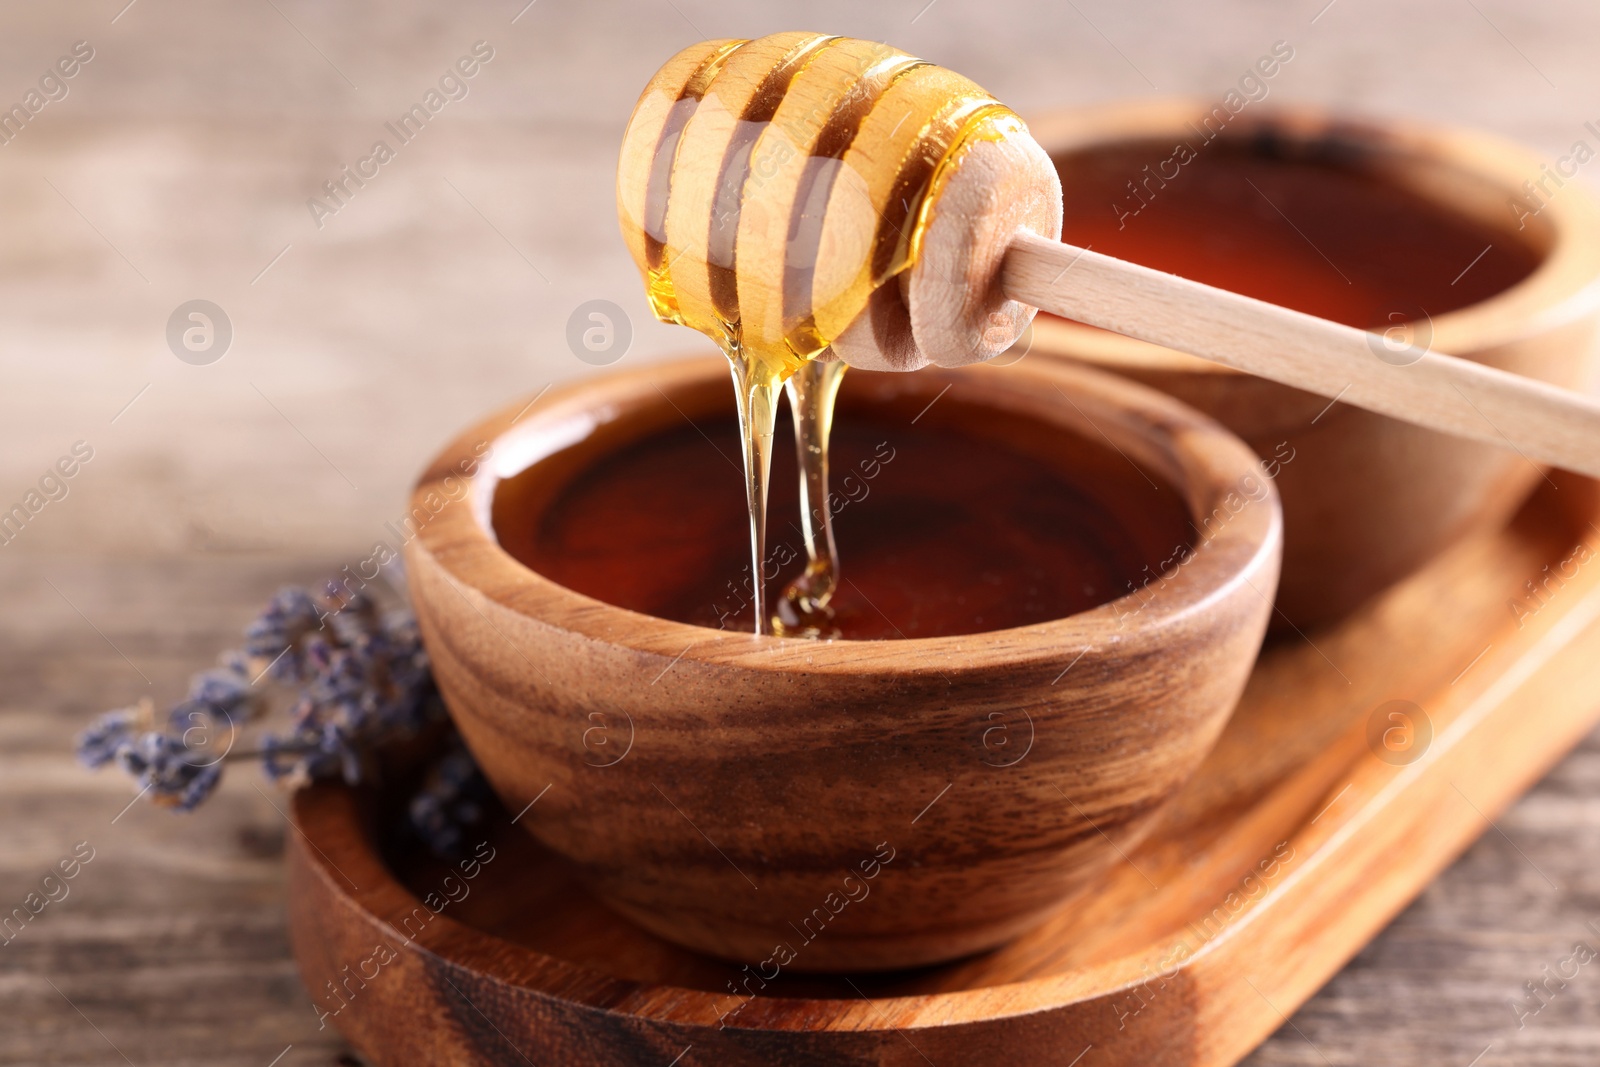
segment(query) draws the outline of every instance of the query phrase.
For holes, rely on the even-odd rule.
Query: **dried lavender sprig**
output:
[[[224,652],[218,666],[194,676],[186,699],[170,708],[164,725],[158,726],[149,700],[102,715],[79,737],[78,758],[92,768],[116,761],[154,801],[188,812],[216,790],[224,763],[259,758],[267,777],[294,785],[337,776],[353,784],[368,776],[377,745],[409,735],[442,718],[443,711],[414,619],[405,611],[382,612],[366,594],[329,581],[318,595],[294,586],[280,590],[246,630],[244,650]],[[447,855],[458,841],[460,824],[480,817],[489,790],[468,754],[458,741],[432,773],[413,806],[412,820],[422,838]],[[235,751],[239,726],[265,713],[272,685],[287,693],[288,730],[264,735],[253,751]]]
[[[118,749],[117,755],[121,767],[141,784],[141,792],[148,792],[154,800],[174,807],[181,811],[190,811],[213,792],[221,776],[221,762],[196,763],[192,753],[178,737],[149,730]]]
[[[78,736],[76,751],[79,761],[91,769],[96,769],[116,759],[121,748],[132,742],[142,725],[150,721],[153,709],[147,697],[140,704],[104,713]]]
[[[458,735],[454,735],[447,750],[429,771],[422,786],[408,806],[408,818],[413,829],[437,856],[453,858],[462,854],[467,841],[466,830],[481,823],[492,802],[491,790],[472,756]]]

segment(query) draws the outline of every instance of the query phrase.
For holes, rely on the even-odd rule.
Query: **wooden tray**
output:
[[[460,872],[381,845],[404,782],[387,793],[320,785],[296,796],[298,835],[290,852],[291,932],[304,980],[331,1023],[377,1064],[921,1065],[1232,1064],[1270,1034],[1600,718],[1600,491],[1589,481],[1554,475],[1503,532],[1461,544],[1340,627],[1275,640],[1264,652],[1241,704],[1217,747],[1147,841],[1092,891],[1064,901],[1055,918],[1010,945],[975,958],[921,971],[852,978],[782,974],[762,988],[752,971],[683,951],[635,928],[591,899],[561,865],[497,810],[482,863]]]

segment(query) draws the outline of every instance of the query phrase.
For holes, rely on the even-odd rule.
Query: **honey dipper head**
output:
[[[1061,186],[1051,162],[1017,117],[967,78],[875,42],[791,31],[750,41],[707,40],[670,58],[647,85],[628,125],[619,162],[618,201],[622,233],[647,285],[653,311],[664,320],[690,325],[790,373],[807,359],[832,356],[866,369],[911,370],[929,364],[956,366],[990,358],[1013,344],[1036,310],[1003,297],[998,280],[1000,261],[1019,227],[1057,239],[1061,225]]]

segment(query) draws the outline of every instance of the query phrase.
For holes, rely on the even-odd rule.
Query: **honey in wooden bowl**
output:
[[[657,316],[704,332],[727,357],[585,381],[481,425],[441,455],[417,488],[424,504],[486,442],[493,457],[407,547],[419,623],[451,715],[497,794],[615,910],[662,936],[716,955],[757,962],[810,922],[795,970],[899,968],[962,956],[1015,936],[1118,859],[1205,755],[1240,694],[1264,632],[1281,549],[1278,503],[1269,475],[1238,439],[1185,407],[1133,384],[1067,367],[855,375],[845,380],[836,454],[827,456],[839,375],[824,357],[857,348],[899,371],[921,366],[879,335],[911,336],[899,284],[939,259],[917,250],[942,219],[1006,215],[1008,231],[1056,232],[1055,176],[1017,118],[966,80],[874,43],[799,33],[695,45],[668,61],[641,97],[624,140],[618,182],[620,222]],[[795,409],[799,480],[777,496],[803,549],[767,535],[777,405],[783,384]],[[1025,193],[939,200],[945,177],[993,153],[992,162],[1033,160]],[[1004,348],[1031,317],[985,301],[962,358]],[[825,642],[775,637],[762,589],[786,571],[803,570],[779,632],[852,637]],[[598,730],[619,743],[598,753],[587,742]],[[848,562],[841,575],[832,559],[835,534]]]
[[[835,492],[848,501],[836,515],[847,564],[842,587],[850,640],[813,641],[762,635],[702,615],[738,574],[745,543],[724,358],[719,356],[592,378],[515,406],[467,431],[425,471],[413,497],[419,507],[448,500],[405,547],[411,592],[436,678],[454,721],[498,795],[608,906],[662,937],[723,957],[759,962],[813,909],[838,907],[841,886],[860,895],[786,969],[876,970],[951,959],[998,944],[1036,923],[1074,889],[1089,885],[1142,836],[1212,745],[1241,693],[1265,631],[1281,548],[1281,517],[1271,480],[1239,439],[1174,400],[1116,377],[1056,363],[851,376],[842,395]],[[674,520],[677,494],[693,502],[693,520]],[[864,863],[873,874],[869,897],[858,892]],[[989,513],[961,509],[960,497],[982,501]],[[1109,599],[1131,572],[1137,588]]]
[[[1064,195],[1063,241],[1355,327],[1382,331],[1413,322],[1420,312],[1437,317],[1498,295],[1531,275],[1543,257],[1526,242],[1506,239],[1507,226],[1495,227],[1364,169],[1334,145],[1277,145],[1266,139],[1222,142],[1201,149],[1181,167],[1166,142],[1129,143],[1068,152],[1056,157]]]
[[[1353,121],[1306,108],[1251,109],[1220,124],[1206,103],[1156,100],[1066,111],[1029,118],[1030,128],[1056,161],[1065,192],[1064,239],[1116,256],[1387,335],[1372,346],[1375,361],[1415,344],[1577,390],[1592,388],[1600,364],[1600,210],[1591,194],[1572,181],[1557,190],[1534,154],[1490,135],[1390,121]],[[1111,369],[1168,392],[1225,423],[1277,466],[1286,522],[1285,559],[1274,624],[1307,628],[1345,616],[1470,532],[1497,528],[1542,477],[1541,469],[1513,451],[1443,435],[1129,338],[1041,314],[1029,357],[1065,358]]]
[[[1059,442],[1043,455],[1025,445],[1044,430],[1012,419],[1005,429],[948,397],[920,417],[906,406],[852,402],[852,388],[868,384],[859,371],[845,387],[833,440],[834,481],[828,508],[849,570],[832,604],[837,635],[849,639],[885,640],[979,633],[1062,619],[1140,590],[1192,544],[1193,535],[1181,497],[1156,477],[1145,477],[1101,442]],[[746,504],[735,471],[741,443],[731,404],[725,413],[658,431],[564,475],[567,481],[554,495],[532,485],[546,474],[536,466],[501,483],[495,498],[494,526],[501,545],[521,562],[569,589],[633,611],[700,626],[749,632],[753,625]],[[767,577],[791,573],[806,560],[793,441],[780,436],[775,447]],[[550,500],[540,511],[527,505],[541,496]]]

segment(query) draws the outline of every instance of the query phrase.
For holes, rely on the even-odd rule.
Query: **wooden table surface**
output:
[[[0,15],[0,104],[22,100],[55,60],[86,40],[94,56],[0,153],[0,511],[7,509],[80,440],[94,458],[0,553],[0,912],[19,904],[79,841],[94,851],[69,891],[0,949],[0,1064],[333,1064],[343,1051],[296,978],[284,930],[283,799],[243,768],[201,812],[183,818],[136,804],[120,775],[79,770],[70,740],[93,714],[147,694],[169,703],[281,582],[311,580],[366,557],[425,456],[472,417],[553,381],[595,372],[565,345],[567,317],[585,300],[612,299],[632,318],[631,362],[704,346],[651,320],[614,224],[611,174],[622,125],[642,83],[668,53],[703,36],[753,36],[793,26],[779,3],[527,0],[323,4],[308,0],[87,0],[73,5],[9,4]],[[1600,9],[1587,2],[1300,0],[1291,5],[895,0],[873,5],[811,4],[805,19],[819,29],[887,40],[966,72],[1022,110],[1135,95],[1221,95],[1279,39],[1296,53],[1271,86],[1273,97],[1492,127],[1560,156],[1598,121]],[[1600,1060],[1600,962],[1585,966],[1521,1022],[1511,1004],[1583,943],[1600,944],[1600,736],[1566,761],[1247,1062],[1251,1064],[1592,1064]],[[319,226],[306,202],[357,160],[479,40],[494,50],[466,90]],[[226,355],[204,366],[179,361],[164,336],[173,309],[198,297],[222,306],[234,330]]]

